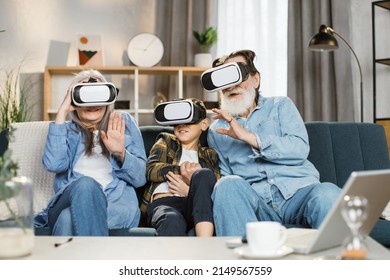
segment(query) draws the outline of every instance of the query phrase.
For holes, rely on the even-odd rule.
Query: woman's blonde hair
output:
[[[78,115],[76,110],[69,113],[71,121],[75,122],[84,135],[85,143],[85,151],[86,155],[92,155],[93,151],[94,143],[94,136],[92,131],[83,124]],[[71,87],[78,83],[87,81],[91,78],[97,82],[107,82],[106,78],[102,75],[99,71],[91,69],[92,70],[84,70],[78,73],[73,79],[71,83]],[[110,114],[114,111],[114,104],[112,104],[107,106],[106,110],[102,119],[97,126],[98,133],[99,137],[99,142],[102,148],[102,154],[109,158],[109,152],[102,141],[100,137],[100,131],[107,131],[109,118]]]

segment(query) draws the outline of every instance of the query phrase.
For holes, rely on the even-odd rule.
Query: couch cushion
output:
[[[313,163],[320,173],[320,180],[323,182],[331,182],[342,187],[350,175],[352,171],[383,169],[390,168],[390,164],[385,133],[383,127],[379,125],[371,123],[331,122],[307,122],[306,125],[309,137],[310,147],[309,160]]]
[[[362,155],[364,159],[364,170],[386,169],[390,168],[390,164],[388,148],[386,136],[385,131],[383,126],[376,124],[370,123],[366,123],[368,124],[358,126],[362,147]]]
[[[159,134],[163,132],[173,133],[173,127],[167,126],[163,126],[152,125],[148,126],[140,126],[140,131],[142,135],[144,143],[147,158],[149,156],[149,152],[155,142],[156,139]]]
[[[317,123],[306,123],[306,127],[308,134],[309,138],[310,150],[308,158],[315,166],[320,174],[320,180],[330,182],[336,183],[337,179],[334,159],[333,154],[332,136],[328,125],[324,123],[319,122]]]

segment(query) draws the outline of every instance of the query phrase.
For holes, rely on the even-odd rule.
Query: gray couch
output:
[[[385,133],[382,126],[370,123],[334,122],[307,122],[306,124],[311,148],[309,158],[319,171],[321,181],[332,182],[342,187],[352,171],[383,169],[390,168],[389,156]],[[37,211],[45,205],[52,194],[52,175],[44,171],[41,167],[41,155],[47,131],[48,122],[16,123],[17,128],[15,140],[18,143],[10,143],[14,150],[14,156],[19,158],[23,174],[33,178],[36,183],[34,195],[34,209]],[[172,127],[152,126],[144,126],[140,127],[147,155],[158,134],[163,131],[172,132]],[[390,221],[380,219],[372,231],[371,236],[386,247],[390,247]],[[142,227],[138,229],[123,229],[111,231],[110,235],[152,235],[156,233],[151,229]],[[6,147],[7,143],[4,139],[4,132],[0,140],[0,152]],[[49,230],[37,229],[36,234],[50,234]],[[207,145],[206,135],[202,135],[202,144]],[[139,199],[142,195],[144,188],[138,188]]]
[[[332,182],[341,187],[343,186],[352,171],[367,170],[386,169],[390,169],[389,153],[383,126],[371,123],[328,122],[307,122],[306,126],[309,136],[311,151],[310,149],[309,159],[316,167],[320,173],[320,180],[325,181]],[[370,235],[372,237],[385,246],[390,248],[390,220],[379,219]]]

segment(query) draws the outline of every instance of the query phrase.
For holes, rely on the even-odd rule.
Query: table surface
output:
[[[49,260],[145,260],[151,259],[158,260],[233,260],[242,258],[234,252],[234,250],[227,247],[226,242],[235,237],[73,237],[71,241],[56,247],[55,243],[66,241],[69,237],[40,236],[36,236],[35,241],[35,245],[32,254],[20,259]],[[367,244],[369,249],[367,258],[371,259],[390,260],[390,251],[371,238],[367,238]],[[308,255],[290,254],[281,259],[313,259],[333,257],[340,255],[342,248],[340,247],[333,248]]]

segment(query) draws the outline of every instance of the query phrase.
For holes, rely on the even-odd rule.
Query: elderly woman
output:
[[[72,90],[75,85],[80,83],[103,82],[107,81],[99,71],[88,70],[81,72],[74,78],[62,103],[59,108],[54,122],[50,124],[42,160],[45,169],[56,174],[54,185],[54,195],[47,208],[36,215],[35,220],[36,227],[51,227],[53,235],[66,235],[101,236],[108,235],[108,230],[114,228],[137,227],[140,219],[140,211],[135,188],[142,186],[146,183],[145,175],[146,157],[141,134],[132,116],[124,113],[114,112],[114,104],[100,104],[92,106],[76,106],[72,101]]]

